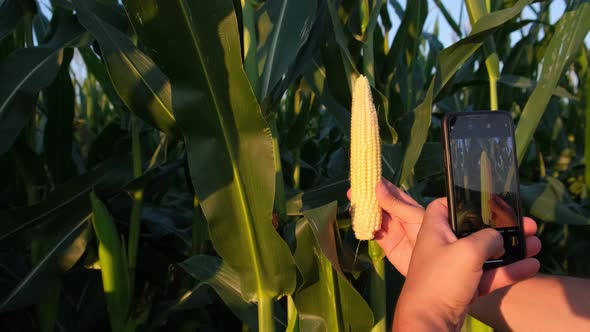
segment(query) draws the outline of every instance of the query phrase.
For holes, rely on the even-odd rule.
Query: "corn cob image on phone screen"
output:
[[[516,183],[515,174],[514,149],[511,137],[481,137],[477,138],[451,138],[450,145],[453,162],[452,166],[454,195],[456,206],[457,232],[461,237],[486,227],[503,228],[509,228],[518,227]]]

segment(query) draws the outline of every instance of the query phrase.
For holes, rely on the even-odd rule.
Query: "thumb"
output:
[[[482,269],[484,262],[491,258],[496,258],[502,256],[504,253],[503,239],[500,233],[494,229],[490,228],[486,228],[461,239],[457,241],[454,245],[455,246],[464,253],[463,256],[469,259],[468,263],[473,265],[478,270]]]
[[[534,258],[528,258],[505,266],[485,271],[484,272],[479,285],[479,295],[481,296],[486,295],[497,289],[505,287],[533,276],[534,274],[538,272],[540,265],[538,260]]]

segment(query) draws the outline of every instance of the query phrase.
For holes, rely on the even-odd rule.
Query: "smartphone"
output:
[[[459,239],[479,230],[491,227],[496,229],[504,238],[505,254],[500,258],[486,261],[483,268],[491,268],[505,265],[524,258],[526,249],[523,232],[514,129],[514,124],[509,113],[502,111],[471,111],[467,112],[449,113],[443,117],[442,134],[448,205],[451,226]]]

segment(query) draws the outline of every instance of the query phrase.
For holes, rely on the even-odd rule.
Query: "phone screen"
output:
[[[449,129],[449,149],[451,160],[452,185],[456,226],[456,232],[459,237],[466,236],[481,229],[489,227],[495,228],[503,235],[506,251],[505,258],[516,259],[519,254],[520,236],[520,219],[518,181],[511,121],[507,116],[484,116],[460,116],[452,119]]]

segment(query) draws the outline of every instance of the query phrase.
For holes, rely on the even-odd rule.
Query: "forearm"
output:
[[[539,275],[479,298],[471,306],[470,313],[476,318],[498,330],[535,331],[579,330],[588,330],[590,326],[590,280],[558,276]]]

